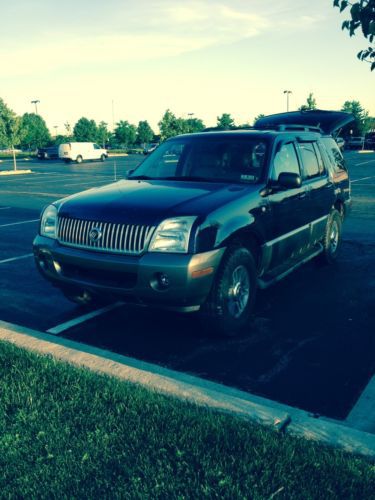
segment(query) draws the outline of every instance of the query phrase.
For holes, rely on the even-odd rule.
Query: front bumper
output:
[[[146,253],[139,256],[113,254],[63,246],[56,241],[38,235],[34,241],[34,253],[36,264],[42,275],[54,285],[62,289],[82,291],[86,291],[92,294],[106,297],[121,298],[126,301],[185,311],[196,310],[204,303],[211,288],[214,277],[226,248],[222,248],[199,254],[188,255],[184,254]],[[167,277],[167,286],[162,285],[160,278],[163,275]]]

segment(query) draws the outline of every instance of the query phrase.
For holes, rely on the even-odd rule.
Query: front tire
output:
[[[106,157],[103,153],[100,158],[100,159],[103,163],[106,159]]]
[[[325,233],[323,241],[323,252],[319,256],[319,261],[323,264],[332,264],[336,261],[341,249],[342,239],[342,217],[337,210],[333,210],[330,215],[327,222]]]
[[[227,250],[219,269],[209,296],[203,309],[203,315],[204,319],[209,321],[210,330],[229,337],[233,336],[248,322],[255,300],[257,284],[256,268],[254,259],[250,251],[243,247],[236,247]]]

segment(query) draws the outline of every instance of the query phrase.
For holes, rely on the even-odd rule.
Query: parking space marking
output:
[[[372,159],[367,161],[356,163],[355,162],[354,166],[358,166],[366,164],[375,162],[375,159]]]
[[[6,210],[12,208],[10,207],[0,207],[0,210]]]
[[[35,222],[37,222],[39,221],[39,217],[38,219],[29,220],[25,221],[11,223],[0,225],[0,228],[12,226],[24,224]]]
[[[33,253],[29,253],[31,254],[26,254],[21,256],[9,258],[1,260],[0,259],[0,264],[4,264],[6,263],[15,261],[28,258],[33,256]]]
[[[77,325],[87,321],[93,318],[101,315],[120,307],[125,303],[122,302],[118,302],[107,306],[83,315],[63,323],[47,330],[47,333],[54,334],[52,335],[57,335]]]
[[[358,181],[366,180],[370,179],[375,178],[375,176],[369,176],[367,177],[361,178],[353,180],[351,180],[351,183],[360,182]]]
[[[352,409],[347,418],[346,423],[360,430],[373,433],[375,432],[375,375],[370,380],[368,384],[355,405]]]

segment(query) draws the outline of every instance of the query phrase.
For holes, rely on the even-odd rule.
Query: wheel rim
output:
[[[339,241],[339,232],[338,225],[336,221],[333,221],[332,226],[331,224],[330,239],[330,251],[331,253],[335,253],[338,247]]]
[[[230,286],[228,290],[227,304],[230,315],[235,318],[239,318],[243,313],[248,305],[250,293],[250,281],[248,272],[245,266],[241,265],[235,268],[232,273]]]

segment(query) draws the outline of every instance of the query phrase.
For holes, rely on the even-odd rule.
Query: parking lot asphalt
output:
[[[202,326],[198,329],[195,317],[125,306],[120,306],[62,331],[60,335],[140,359],[223,383],[325,416],[345,418],[375,370],[375,153],[363,154],[353,151],[346,154],[352,181],[353,210],[344,227],[344,242],[342,254],[336,266],[322,268],[311,262],[272,288],[259,293],[252,321],[239,338],[227,340],[206,335]],[[142,158],[135,155],[79,165],[39,161],[19,162],[18,168],[32,168],[32,175],[0,176],[0,319],[39,330],[46,331],[91,312],[73,305],[57,290],[40,277],[34,265],[31,245],[37,230],[39,213],[44,205],[64,196],[124,178],[127,170],[134,168]],[[0,170],[11,169],[11,162],[2,162]]]

